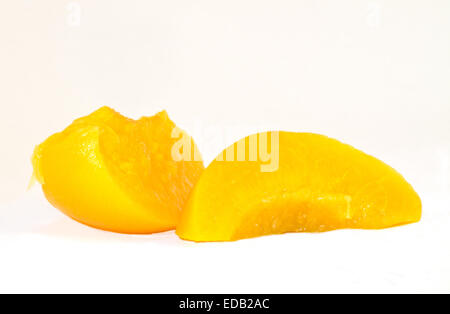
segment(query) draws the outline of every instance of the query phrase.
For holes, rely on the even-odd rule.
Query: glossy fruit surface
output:
[[[196,161],[180,158],[180,154],[173,154],[178,142],[187,142],[198,158],[200,156],[191,138],[184,132],[178,129],[165,112],[136,120],[128,119],[109,108],[105,107],[88,116],[77,120],[65,130],[52,136],[36,148],[33,158],[34,175],[41,184],[45,195],[51,204],[72,218],[84,224],[105,230],[123,233],[150,233],[174,229],[178,222],[181,210],[184,206],[191,191],[204,169],[201,158]]]
[[[381,161],[339,141],[320,135],[304,133],[270,132],[248,137],[231,146],[218,157],[205,171],[192,193],[177,230],[177,234],[183,239],[195,241],[229,241],[265,235],[292,232],[319,232],[345,228],[368,229],[379,229],[417,222],[421,217],[421,200],[408,182],[396,171]]]

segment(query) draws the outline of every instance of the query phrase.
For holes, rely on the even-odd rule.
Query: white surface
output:
[[[356,0],[256,1],[213,1],[209,0],[127,1],[45,1],[18,0],[0,2],[0,140],[2,147],[0,158],[0,292],[253,292],[266,293],[289,292],[450,292],[450,2],[446,0],[421,1],[417,0],[367,1]],[[78,117],[97,109],[101,105],[109,105],[129,116],[150,115],[165,107],[173,120],[195,137],[207,162],[228,144],[256,130],[279,129],[322,133],[342,140],[382,159],[404,174],[421,196],[425,206],[422,223],[383,231],[338,231],[322,234],[294,234],[268,237],[223,244],[195,244],[179,240],[172,232],[146,236],[124,236],[93,230],[70,220],[49,205],[38,188],[25,192],[31,172],[30,157],[34,146]]]

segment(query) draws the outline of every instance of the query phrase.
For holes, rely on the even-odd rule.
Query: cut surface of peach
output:
[[[319,232],[345,228],[358,229],[379,229],[417,222],[421,219],[421,200],[408,182],[395,170],[381,161],[339,141],[320,135],[306,133],[270,132],[247,137],[228,148],[214,161],[205,170],[193,191],[177,228],[177,234],[183,239],[200,242],[209,241],[230,241],[266,235],[293,232]]]
[[[42,185],[43,190],[50,203],[75,220],[90,226],[109,231],[135,234],[152,233],[174,229],[191,191],[204,169],[201,158],[193,161],[182,158],[183,151],[174,156],[174,149],[179,141],[190,144],[180,149],[192,148],[192,153],[199,157],[195,144],[187,134],[176,127],[164,111],[152,117],[145,117],[138,120],[128,119],[106,106],[88,116],[77,120],[65,130],[52,136],[35,149],[33,158],[34,176]]]

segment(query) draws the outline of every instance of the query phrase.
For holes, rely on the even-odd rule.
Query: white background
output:
[[[159,1],[137,0],[118,1],[108,0],[17,0],[0,2],[0,292],[172,292],[195,293],[213,292],[256,293],[345,292],[450,292],[450,2],[446,0],[340,0],[267,1],[263,0],[171,0]],[[32,172],[30,158],[34,147],[54,132],[62,130],[75,118],[88,114],[102,105],[108,105],[128,116],[152,115],[165,108],[173,120],[196,138],[207,163],[227,145],[256,130],[277,129],[323,133],[351,144],[385,161],[400,171],[414,186],[423,200],[424,219],[418,224],[382,231],[344,230],[321,234],[289,234],[221,244],[195,244],[179,240],[173,232],[144,236],[125,236],[94,230],[70,220],[49,205],[38,187],[25,192]]]

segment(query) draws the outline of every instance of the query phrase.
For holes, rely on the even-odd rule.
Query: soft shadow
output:
[[[104,231],[89,227],[68,218],[63,217],[53,222],[33,229],[32,233],[50,237],[63,238],[82,241],[105,242],[150,243],[150,242],[163,245],[178,246],[183,246],[184,242],[176,236],[175,232],[171,231],[147,235],[134,235],[122,234]]]

